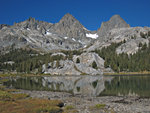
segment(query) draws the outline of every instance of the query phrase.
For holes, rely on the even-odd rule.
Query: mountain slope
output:
[[[1,39],[0,46],[0,47],[4,49],[9,48],[13,45],[16,48],[28,47],[29,48],[38,50],[46,52],[48,52],[52,50],[67,50],[78,49],[86,47],[88,45],[89,45],[94,42],[95,38],[94,40],[93,37],[89,36],[86,35],[88,34],[92,34],[92,32],[87,30],[83,25],[81,25],[79,21],[75,19],[72,15],[68,14],[67,14],[58,22],[60,23],[53,24],[46,22],[35,20],[34,18],[30,18],[24,22],[16,23],[12,26],[8,27],[4,25],[1,25],[0,36],[0,41]]]
[[[124,52],[129,54],[133,54],[134,53],[139,49],[138,47],[139,43],[148,43],[149,41],[149,35],[148,37],[147,35],[145,40],[141,34],[142,32],[145,36],[150,30],[150,28],[146,27],[142,28],[143,27],[136,27],[134,28],[129,26],[119,15],[115,15],[111,17],[109,21],[105,22],[102,23],[101,28],[96,31],[90,31],[85,28],[81,23],[70,14],[65,14],[59,22],[54,24],[42,21],[35,20],[34,18],[30,18],[24,22],[16,23],[13,26],[3,25],[0,26],[0,50],[3,51],[9,50],[12,46],[15,48],[29,48],[40,51],[47,52],[53,51],[68,50],[74,50],[83,49],[86,51],[92,51],[96,49],[100,49],[107,46],[111,45],[111,43],[117,43],[125,40],[127,42],[119,47],[118,47],[116,51],[118,54]],[[134,43],[133,45],[131,44]]]

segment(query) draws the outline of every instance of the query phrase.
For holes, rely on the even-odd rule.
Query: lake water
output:
[[[108,82],[107,80],[105,83],[105,87],[104,91],[99,95],[110,96],[135,96],[146,97],[150,97],[150,75],[133,75],[135,76],[128,75],[130,76],[115,76],[114,79]]]
[[[34,90],[43,90],[54,91],[69,92],[75,95],[77,94],[91,96],[135,96],[146,97],[150,97],[150,75],[144,75],[130,76],[113,76],[113,80],[111,75],[106,77],[99,75],[101,76],[62,76],[42,77],[23,77],[9,78],[11,79],[3,84],[7,86],[19,89]]]
[[[19,89],[34,90],[43,90],[54,91],[63,92],[67,92],[71,93],[75,95],[95,96],[101,95],[100,94],[104,89],[104,83],[103,76],[101,75],[97,76],[55,76],[33,77],[27,77],[9,78],[11,79],[3,84],[7,86]]]

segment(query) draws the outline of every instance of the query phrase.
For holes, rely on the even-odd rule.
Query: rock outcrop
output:
[[[63,75],[61,74],[66,75],[99,75],[103,74],[103,71],[108,69],[105,69],[104,66],[104,60],[95,53],[83,53],[83,54],[76,56],[75,54],[73,57],[73,61],[71,60],[64,60],[56,61],[49,63],[48,62],[48,66],[44,65],[43,66],[43,73],[49,73],[55,75],[53,74],[58,75]]]
[[[123,44],[116,49],[116,52],[117,54],[126,53],[129,55],[129,54],[133,54],[137,52],[138,50],[142,48],[142,47],[139,46],[141,42],[142,45],[146,44],[148,47],[149,40],[147,39],[142,38],[138,38],[136,39],[132,39],[129,41]]]
[[[54,61],[53,63],[49,63],[48,66],[44,65],[43,64],[43,68],[42,72],[46,74],[49,73],[53,75],[79,75],[82,73],[75,69],[75,67],[74,62],[70,60],[61,60],[59,61]],[[56,63],[60,62],[59,63],[59,64]]]

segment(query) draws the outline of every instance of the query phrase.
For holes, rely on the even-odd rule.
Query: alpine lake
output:
[[[87,75],[89,76],[42,76],[34,77],[36,76],[30,77],[10,77],[8,81],[7,81],[2,84],[8,87],[17,89],[32,90],[45,91],[64,92],[68,92],[74,95],[78,95],[95,96],[136,96],[149,98],[150,96],[150,75],[126,75],[106,76],[99,75],[95,76],[91,76]]]

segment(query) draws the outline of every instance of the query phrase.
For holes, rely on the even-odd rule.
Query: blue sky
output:
[[[118,14],[131,26],[149,26],[150,28],[150,0],[0,0],[0,24],[8,24],[12,25],[15,22],[20,22],[25,20],[29,18],[29,17],[33,17],[38,20],[41,20],[49,22],[54,23],[58,22],[66,13],[70,13],[71,14],[83,24],[87,29],[92,30],[97,30],[100,26],[102,21],[108,21],[112,15],[113,16],[114,14]]]

